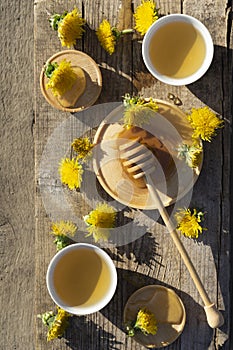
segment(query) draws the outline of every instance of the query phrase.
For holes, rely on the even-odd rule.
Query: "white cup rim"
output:
[[[57,252],[51,260],[48,266],[46,277],[46,283],[48,291],[52,299],[55,303],[58,306],[71,314],[78,315],[85,315],[95,313],[103,308],[109,303],[113,296],[115,292],[117,285],[117,275],[116,268],[112,260],[108,254],[102,249],[95,245],[87,243],[75,243],[68,246]],[[53,282],[53,275],[55,267],[57,263],[67,252],[78,249],[85,249],[87,248],[93,250],[104,260],[109,267],[111,271],[111,280],[110,287],[106,295],[97,303],[91,306],[87,307],[74,307],[66,305],[57,294]]]
[[[205,74],[209,67],[212,61],[214,52],[214,47],[211,35],[205,25],[197,19],[189,15],[183,14],[170,14],[160,18],[152,24],[145,35],[143,39],[142,46],[142,56],[145,64],[150,73],[159,80],[167,84],[172,85],[178,86],[191,84],[201,78]],[[175,21],[180,21],[190,23],[201,33],[205,43],[206,47],[206,55],[204,60],[200,68],[193,74],[187,77],[183,78],[175,78],[169,77],[163,74],[159,73],[153,65],[149,56],[149,47],[150,41],[152,37],[156,30],[160,28],[164,25],[168,23],[174,22]]]

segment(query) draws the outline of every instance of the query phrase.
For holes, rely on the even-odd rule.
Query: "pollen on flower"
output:
[[[82,180],[83,169],[81,164],[79,164],[78,159],[74,158],[73,159],[65,158],[63,159],[62,159],[59,167],[59,171],[61,180],[62,183],[68,186],[71,190],[80,188]]]
[[[65,331],[69,324],[68,319],[71,315],[59,307],[57,308],[58,312],[53,321],[49,326],[49,327],[47,335],[47,341],[49,341],[62,337]]]
[[[107,52],[111,55],[114,53],[115,49],[116,40],[116,36],[115,36],[111,26],[109,22],[105,19],[100,23],[99,27],[96,32],[97,37],[101,45],[104,49]]]
[[[150,122],[151,118],[155,117],[155,115],[157,114],[153,113],[158,111],[158,107],[157,103],[154,99],[150,98],[151,99],[145,99],[141,97],[137,96],[132,96],[132,97],[128,94],[126,94],[123,99],[124,110],[123,117],[124,126],[128,129],[132,127],[132,126],[136,126],[140,127],[144,124],[148,124]]]
[[[134,327],[135,329],[139,329],[146,335],[150,334],[155,335],[157,332],[157,324],[156,320],[155,315],[146,308],[145,308],[138,310],[137,318]]]
[[[84,159],[90,152],[94,145],[91,143],[88,137],[83,137],[85,138],[78,138],[73,140],[72,145],[72,146],[74,150],[77,154],[77,158],[82,159]]]
[[[62,46],[65,46],[69,48],[76,43],[76,40],[81,38],[84,31],[83,26],[85,24],[85,20],[81,17],[81,15],[76,7],[72,12],[67,13],[65,17],[58,23],[58,36],[61,42]]]
[[[48,311],[40,315],[36,316],[41,319],[44,325],[48,327],[47,337],[47,341],[50,341],[55,339],[56,338],[61,338],[69,324],[68,319],[71,315],[67,312],[59,307],[57,307],[57,315],[56,313],[52,311]]]
[[[77,226],[73,223],[70,221],[66,221],[60,220],[62,221],[52,223],[51,228],[51,233],[57,236],[74,236],[75,233],[77,229]]]
[[[201,108],[195,109],[197,108],[192,108],[191,113],[187,115],[187,117],[191,125],[194,130],[193,134],[193,138],[195,139],[200,137],[203,140],[211,142],[213,136],[216,135],[216,131],[217,129],[222,127],[223,125],[223,121],[217,117],[215,113],[209,109],[210,108],[206,106]]]
[[[135,30],[139,32],[141,35],[145,35],[150,26],[159,18],[158,15],[158,11],[156,8],[156,3],[151,0],[142,0],[142,4],[137,7],[134,15],[135,21]]]
[[[195,208],[191,211],[190,209],[179,209],[175,215],[175,218],[177,222],[177,228],[181,233],[187,237],[192,238],[198,238],[200,233],[201,234],[203,230],[207,230],[200,225],[204,218],[204,213],[200,211],[198,212]]]
[[[115,227],[116,213],[115,209],[106,203],[101,203],[97,205],[96,209],[93,210],[87,215],[84,218],[85,223],[88,225],[87,229],[89,233],[88,236],[92,234],[95,241],[96,242],[100,240],[107,241],[109,237],[111,228]]]
[[[61,96],[67,91],[71,89],[77,79],[77,77],[74,71],[71,66],[71,63],[67,61],[64,58],[57,66],[53,71],[49,80],[47,84],[46,85],[46,89],[51,89],[54,96]]]

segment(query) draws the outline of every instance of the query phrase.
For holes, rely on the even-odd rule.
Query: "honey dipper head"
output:
[[[147,147],[142,144],[140,144],[139,139],[135,139],[125,143],[119,146],[120,156],[123,165],[126,169],[128,173],[132,175],[136,180],[151,173],[155,170],[155,158],[153,154]]]

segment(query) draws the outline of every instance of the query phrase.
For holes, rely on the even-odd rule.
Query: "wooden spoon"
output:
[[[178,233],[167,212],[151,178],[150,174],[155,171],[155,159],[151,151],[142,144],[140,144],[138,139],[136,139],[123,144],[119,146],[120,153],[120,157],[123,161],[123,165],[127,170],[127,172],[136,179],[143,177],[145,177],[148,190],[154,202],[156,203],[161,216],[184,262],[203,301],[208,323],[210,327],[215,328],[220,327],[224,322],[223,316],[219,311],[214,303],[211,302],[204,287],[186,250],[181,241]]]

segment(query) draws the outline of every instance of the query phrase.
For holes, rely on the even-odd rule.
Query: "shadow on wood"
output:
[[[123,313],[124,307],[129,297],[138,289],[147,285],[158,284],[173,289],[179,296],[183,302],[186,310],[186,325],[183,332],[184,334],[191,327],[196,327],[201,321],[204,326],[200,329],[199,338],[206,338],[206,344],[210,344],[212,340],[213,330],[204,321],[206,316],[202,307],[198,304],[187,294],[155,279],[136,272],[134,272],[122,269],[117,269],[119,283],[114,297],[106,307],[100,311],[105,318],[106,318],[121,331],[125,333],[125,328],[123,322]],[[65,335],[66,343],[69,348],[73,350],[86,350],[87,344],[96,344],[94,349],[98,350],[107,349],[112,350],[119,349],[123,343],[117,339],[114,335],[98,326],[91,320],[89,320],[82,316],[83,317],[72,317],[71,324]],[[182,334],[181,337],[177,339],[177,345],[182,346]],[[174,349],[174,344],[166,348],[169,349]],[[190,339],[190,344],[192,344],[192,339]]]
[[[231,113],[231,109],[232,87],[231,88],[232,77],[231,62],[232,58],[233,50],[227,50],[227,48],[215,45],[214,50],[214,55],[212,63],[209,69],[203,77],[194,83],[186,86],[198,99],[199,99],[205,104],[221,115],[225,112],[229,111],[229,115],[223,115],[223,118],[230,118]],[[217,94],[220,92],[222,94]]]

